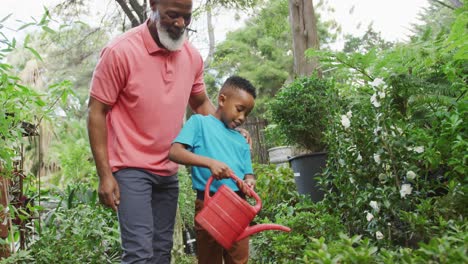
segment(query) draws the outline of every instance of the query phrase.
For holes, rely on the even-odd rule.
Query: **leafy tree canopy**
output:
[[[263,102],[275,94],[282,85],[289,79],[293,72],[292,37],[289,23],[289,9],[287,0],[271,0],[264,2],[254,16],[247,20],[245,26],[238,30],[228,33],[226,40],[217,46],[214,59],[206,74],[207,83],[210,95],[214,98],[223,80],[227,76],[236,74],[247,78],[257,87],[259,96],[253,115],[261,115],[264,111]],[[334,21],[324,21],[319,20],[319,33],[324,46],[336,37],[333,31],[339,29]]]

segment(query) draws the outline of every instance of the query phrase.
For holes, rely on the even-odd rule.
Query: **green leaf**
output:
[[[43,60],[39,53],[34,49],[30,47],[24,47],[27,49],[38,59],[42,62]]]
[[[5,17],[0,20],[0,24],[1,23],[5,22],[8,18],[12,16],[12,13],[9,14]]]
[[[51,34],[55,34],[57,32],[55,31],[49,27],[47,26],[42,26],[42,29],[47,32]]]
[[[48,19],[50,16],[49,10],[44,6],[43,9],[44,7],[44,13],[42,17],[40,22],[39,23],[40,25],[44,25],[48,23],[49,21]]]
[[[35,25],[35,23],[31,23],[33,22],[24,24],[17,29],[17,31],[23,30],[24,29],[30,26]]]

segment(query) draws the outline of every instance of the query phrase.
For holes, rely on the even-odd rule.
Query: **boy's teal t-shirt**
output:
[[[245,174],[253,174],[250,151],[250,147],[245,138],[237,131],[226,127],[224,123],[213,116],[193,115],[185,124],[178,136],[173,142],[181,143],[188,146],[188,150],[198,155],[212,158],[225,163],[231,168],[237,177],[244,179]],[[201,191],[205,189],[206,182],[211,175],[211,171],[207,168],[192,166],[192,177],[193,189]],[[231,179],[224,179],[219,181],[214,180],[209,191],[215,192],[222,184],[226,184],[230,188],[235,191],[239,190],[237,184]]]

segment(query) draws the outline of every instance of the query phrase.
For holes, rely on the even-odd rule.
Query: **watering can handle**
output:
[[[207,182],[205,188],[204,200],[205,206],[209,203],[211,199],[210,192],[210,187],[214,178],[215,177],[211,176],[210,177]],[[256,192],[253,189],[246,185],[250,192],[250,193],[255,200],[256,202],[254,208],[256,212],[259,212],[262,206],[262,203],[260,198]],[[231,173],[231,178],[235,181],[238,186],[242,184],[242,180],[237,177],[234,173]]]

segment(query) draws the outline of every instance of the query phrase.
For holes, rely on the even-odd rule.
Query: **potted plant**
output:
[[[300,194],[309,194],[314,201],[320,201],[323,197],[323,193],[318,186],[315,178],[316,174],[321,172],[326,163],[326,145],[324,141],[323,133],[325,129],[330,116],[330,106],[335,103],[336,98],[332,90],[332,85],[329,81],[313,76],[299,78],[281,88],[269,105],[270,122],[276,125],[276,129],[284,135],[286,139],[286,143],[307,150],[306,154],[291,157],[289,161],[294,172],[296,184]]]
[[[278,125],[274,124],[270,124],[265,127],[264,132],[265,140],[267,148],[269,160],[270,164],[274,164],[278,167],[289,167],[289,159],[292,155],[292,147],[288,145],[286,138],[282,132],[278,129]]]

